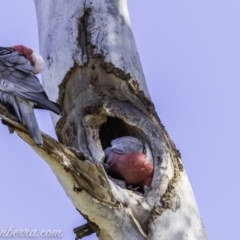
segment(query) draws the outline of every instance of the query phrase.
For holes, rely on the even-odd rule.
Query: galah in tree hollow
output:
[[[12,47],[0,47],[0,102],[10,109],[13,109],[20,122],[27,127],[28,130],[35,143],[41,145],[43,142],[42,138],[34,112],[34,108],[47,109],[57,114],[61,114],[61,107],[56,103],[49,100],[41,84],[38,79],[34,74],[37,74],[41,72],[44,66],[44,62],[41,56],[31,49],[21,45],[17,45]]]
[[[111,147],[108,147],[105,151],[106,158],[106,162],[108,166],[108,173],[111,175],[116,176],[124,180],[127,185],[134,185],[143,187],[146,186],[150,187],[152,181],[154,168],[153,167],[153,159],[151,151],[147,143],[141,140],[134,137],[126,136],[115,139],[111,142]]]

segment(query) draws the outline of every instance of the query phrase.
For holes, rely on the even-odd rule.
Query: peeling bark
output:
[[[127,2],[123,0],[106,1],[88,0],[65,0],[39,1],[35,0],[38,18],[40,45],[41,53],[46,60],[47,66],[43,73],[43,80],[46,91],[52,100],[58,100],[62,106],[64,114],[61,118],[52,116],[59,142],[43,133],[44,146],[36,146],[30,138],[28,132],[10,115],[0,105],[0,117],[48,163],[74,205],[88,221],[89,226],[95,231],[100,239],[153,239],[205,240],[207,236],[201,220],[192,190],[183,167],[180,154],[159,119],[150,98],[132,32],[127,7]],[[147,142],[151,148],[154,160],[154,177],[151,187],[142,191],[127,189],[122,181],[109,178],[103,167],[105,155],[103,149],[109,146],[111,139],[127,135],[137,137]]]

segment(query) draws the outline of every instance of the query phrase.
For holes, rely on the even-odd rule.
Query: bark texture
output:
[[[131,29],[126,0],[63,0],[41,1],[35,0],[39,27],[40,49],[47,66],[43,73],[43,80],[46,91],[53,101],[58,99],[64,110],[64,115],[60,118],[53,116],[54,125],[59,139],[59,143],[43,133],[44,145],[41,147],[34,145],[27,132],[8,115],[4,108],[0,108],[0,115],[49,165],[74,205],[87,220],[89,224],[97,233],[100,239],[136,239],[203,240],[208,238],[202,223],[191,187],[182,165],[180,154],[161,123],[155,111],[154,106],[150,99],[135,43]],[[146,140],[150,147],[154,158],[154,177],[151,187],[143,192],[129,190],[124,187],[124,183],[108,177],[103,167],[104,157],[103,149],[109,146],[112,139],[128,135]]]

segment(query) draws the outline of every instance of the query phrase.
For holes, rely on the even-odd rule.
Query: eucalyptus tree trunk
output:
[[[41,54],[46,62],[46,67],[42,74],[45,90],[52,100],[57,99],[62,106],[64,113],[61,117],[52,116],[58,138],[59,143],[43,133],[44,145],[41,147],[34,145],[25,129],[14,121],[13,117],[0,108],[0,115],[49,165],[74,205],[86,219],[89,225],[97,234],[100,239],[109,240],[124,239],[139,240],[143,239],[184,240],[203,240],[207,237],[190,184],[183,167],[180,154],[174,145],[156,113],[149,94],[131,29],[126,0],[59,0],[43,1],[35,0],[39,28],[40,48]],[[110,140],[123,136],[133,136],[144,140],[150,145],[154,159],[154,177],[151,187],[142,193],[136,190],[130,190],[126,188],[124,182],[109,178],[104,169],[104,149],[109,146]]]

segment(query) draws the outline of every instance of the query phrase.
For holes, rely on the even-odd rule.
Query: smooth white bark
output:
[[[82,66],[88,61],[88,56],[86,49],[82,49],[80,45],[83,40],[82,38],[87,38],[87,43],[94,46],[94,55],[100,54],[105,57],[104,62],[113,64],[117,68],[132,76],[131,77],[139,83],[139,87],[144,93],[146,97],[150,99],[139,56],[131,29],[126,0],[116,1],[109,1],[89,0],[85,1],[73,0],[58,1],[54,0],[50,1],[39,1],[35,0],[39,30],[40,52],[43,57],[47,62],[47,67],[42,73],[44,86],[48,95],[51,96],[51,100],[57,100],[59,91],[58,86],[63,80],[66,75],[75,64]],[[79,21],[89,9],[91,9],[91,16],[87,19],[85,32],[79,32]],[[55,125],[58,118],[56,115],[52,115]]]

